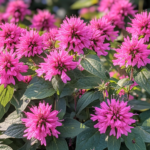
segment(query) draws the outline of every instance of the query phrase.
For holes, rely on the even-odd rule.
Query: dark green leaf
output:
[[[48,143],[46,147],[46,150],[69,150],[66,140],[62,138],[57,138],[59,139],[53,138],[53,140]]]
[[[51,82],[47,81],[46,82],[43,78],[35,77],[31,80],[31,81],[29,85],[22,98],[20,99],[24,100],[29,99],[27,100],[41,99],[51,96],[55,93],[55,91],[52,86]]]
[[[99,57],[95,55],[88,55],[81,60],[81,64],[84,69],[92,74],[93,74],[98,77],[105,81],[109,80],[108,79],[105,74],[105,71],[103,67],[101,62],[100,61]]]
[[[83,95],[81,97],[78,101],[77,104],[77,106],[76,111],[78,115],[86,106],[87,106],[92,102],[98,99],[102,96],[102,95],[103,94],[98,91],[94,92],[96,91],[90,91],[92,92],[87,92]]]
[[[100,134],[100,133],[97,129],[91,128],[89,129],[88,129],[84,131],[77,136],[76,149],[77,150],[94,150],[92,149],[97,150],[104,150],[107,146],[107,142],[105,140],[106,136],[104,134]]]
[[[126,87],[124,86],[132,85],[133,84],[133,80],[132,82],[129,78],[125,78],[120,80],[119,80],[117,84],[121,87]]]
[[[10,106],[10,103],[8,103],[5,107],[0,104],[0,120],[8,110]]]
[[[125,143],[128,149],[131,150],[146,150],[146,147],[144,142],[143,141],[142,137],[139,135],[137,136],[136,134],[132,133],[128,133],[128,136],[124,136]]]
[[[121,138],[118,139],[114,136],[109,136],[108,141],[108,150],[120,150],[121,142]]]
[[[35,74],[35,71],[31,70],[33,69],[28,69],[28,71],[24,73],[22,73],[22,75],[27,76],[27,75],[31,75]]]
[[[150,103],[146,102],[147,101],[135,100],[131,100],[133,101],[129,101],[128,104],[129,105],[133,108],[132,109],[136,110],[149,109],[150,109]]]
[[[146,120],[150,118],[150,114],[149,116],[150,112],[150,110],[146,110],[148,111],[145,111],[141,113],[140,113],[139,117],[140,119],[140,123],[144,123],[145,121]]]
[[[70,138],[73,138],[82,132],[86,129],[88,128],[83,124],[77,121],[77,120],[66,118],[68,119],[65,119],[62,123],[64,124],[60,127],[58,127],[58,131],[61,133],[60,136],[61,137],[68,138],[66,137]]]
[[[64,98],[62,98],[57,100],[56,101],[56,110],[60,111],[59,112],[58,117],[61,119],[63,119],[64,114],[65,116],[66,110],[66,102]]]
[[[23,137],[24,133],[25,128],[26,129],[24,124],[12,124],[12,125],[8,127],[8,128],[5,132],[4,134],[12,138],[25,138]]]
[[[13,86],[9,85],[8,84],[6,88],[4,88],[4,85],[1,85],[0,88],[0,102],[2,106],[3,104],[4,108],[11,99],[13,95],[14,91],[14,90]]]
[[[143,88],[149,93],[150,93],[150,71],[149,71],[145,68],[144,68],[139,72],[135,72],[134,75],[134,80],[137,84]]]

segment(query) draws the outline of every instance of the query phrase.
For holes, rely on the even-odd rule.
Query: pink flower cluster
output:
[[[69,56],[67,52],[63,50],[59,51],[57,50],[55,50],[49,53],[51,54],[46,56],[48,57],[44,59],[45,61],[45,62],[40,64],[39,67],[41,67],[37,70],[36,71],[39,77],[40,76],[43,74],[45,74],[44,78],[47,80],[51,81],[52,77],[56,75],[59,75],[64,83],[66,83],[71,80],[67,75],[66,73],[68,70],[72,70],[76,68],[77,64],[77,62],[73,62],[72,59],[73,61],[73,56]]]
[[[28,5],[23,2],[23,0],[16,0],[18,1],[13,1],[9,2],[7,7],[5,16],[8,18],[11,16],[12,17],[11,22],[14,23],[18,23],[19,21],[23,21],[23,20],[25,16],[26,15],[30,15],[31,13],[32,12],[28,9]]]
[[[57,116],[59,112],[57,110],[53,110],[52,112],[52,105],[46,104],[44,102],[42,103],[40,102],[38,107],[36,106],[31,107],[30,110],[32,112],[25,112],[25,116],[26,114],[27,118],[22,118],[22,122],[26,124],[24,125],[28,128],[24,131],[24,137],[28,137],[26,138],[29,139],[34,138],[39,140],[40,142],[41,140],[41,145],[43,145],[43,143],[46,147],[46,139],[45,139],[48,135],[50,136],[54,135],[57,139],[59,134],[61,133],[56,130],[56,127],[61,126],[62,126],[62,124]]]
[[[130,23],[131,27],[127,27],[127,31],[133,35],[133,36],[137,36],[138,37],[142,36],[143,39],[144,37],[144,42],[149,42],[150,40],[150,13],[146,12],[142,12],[141,14],[137,14],[133,20],[132,18],[132,23]]]
[[[53,15],[47,10],[41,11],[43,10],[38,10],[38,14],[33,16],[33,18],[31,22],[32,22],[32,27],[36,28],[38,30],[45,30],[50,31],[48,30],[55,27],[54,23],[55,23],[54,15]]]
[[[0,55],[0,84],[4,84],[4,87],[8,86],[6,85],[13,83],[11,84],[15,85],[15,78],[19,81],[21,81],[25,78],[21,75],[21,73],[26,72],[27,72],[28,68],[28,66],[23,64],[21,61],[20,63],[18,58],[15,58],[15,52],[14,54],[6,52],[5,53],[1,52]]]
[[[137,66],[139,69],[141,66],[145,66],[145,65],[150,63],[150,59],[147,57],[150,55],[150,51],[148,50],[147,49],[147,45],[145,45],[143,39],[138,40],[137,38],[132,38],[132,40],[128,39],[130,38],[128,37],[124,39],[124,42],[123,42],[121,47],[117,49],[116,50],[117,53],[113,55],[115,56],[113,57],[117,57],[115,58],[117,59],[113,60],[113,64],[115,65],[124,66],[128,67],[129,66],[133,66],[131,67]]]
[[[34,56],[38,54],[41,54],[43,51],[43,45],[44,47],[43,41],[43,37],[38,34],[38,32],[31,30],[30,31],[26,31],[26,34],[25,32],[24,36],[21,37],[20,40],[19,44],[17,46],[17,51],[16,49],[18,57],[21,58],[22,56],[29,57]]]
[[[56,28],[52,28],[54,29],[50,29],[49,32],[44,33],[43,36],[43,42],[45,47],[44,48],[44,49],[48,49],[51,50],[55,48],[56,38],[56,37],[58,33],[58,29]]]
[[[23,82],[28,84],[32,79],[32,76],[30,75],[26,76],[24,76]]]
[[[107,100],[107,104],[106,102],[103,102],[100,104],[101,108],[95,107],[95,115],[92,115],[91,120],[96,121],[97,119],[98,123],[94,125],[94,128],[98,128],[101,134],[106,132],[109,126],[111,129],[109,134],[110,136],[112,135],[116,136],[117,139],[121,137],[122,133],[123,134],[127,136],[129,131],[131,134],[131,129],[134,127],[130,126],[137,121],[131,118],[134,114],[129,112],[131,110],[130,106],[127,106],[127,102],[121,101],[122,102],[115,100],[117,99],[111,99],[111,102],[108,98]]]

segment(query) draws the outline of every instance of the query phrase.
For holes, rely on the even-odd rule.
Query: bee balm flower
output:
[[[131,109],[130,106],[127,106],[127,102],[121,101],[122,102],[117,101],[114,99],[111,100],[111,103],[108,98],[107,103],[103,102],[100,104],[101,108],[95,107],[95,115],[92,115],[91,120],[95,121],[97,120],[98,122],[95,126],[94,124],[94,128],[99,128],[99,130],[101,134],[106,132],[107,128],[110,127],[111,129],[109,134],[110,136],[113,135],[117,137],[117,140],[123,134],[127,136],[129,131],[131,134],[131,128],[133,128],[131,125],[137,121],[131,118],[134,114],[128,111],[132,110]]]
[[[52,111],[52,105],[46,104],[44,102],[42,103],[40,102],[38,107],[36,106],[34,106],[30,108],[31,112],[25,112],[25,116],[26,114],[27,118],[22,118],[22,122],[24,123],[27,128],[24,132],[24,137],[28,137],[26,138],[29,139],[34,138],[39,140],[40,142],[41,140],[41,145],[45,144],[44,145],[46,146],[46,139],[45,139],[48,135],[50,136],[54,135],[57,139],[59,134],[61,133],[56,130],[56,127],[61,126],[62,126],[62,124],[57,116],[57,113],[58,115],[59,111],[55,110]]]

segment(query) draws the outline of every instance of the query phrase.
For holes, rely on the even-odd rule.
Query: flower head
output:
[[[131,125],[131,124],[136,122],[137,121],[131,118],[134,114],[129,112],[131,110],[130,106],[127,106],[127,102],[121,101],[116,101],[116,99],[112,99],[110,103],[110,101],[111,100],[107,99],[107,103],[105,102],[103,102],[100,104],[101,108],[95,107],[95,115],[92,115],[91,120],[95,121],[97,120],[98,122],[95,126],[94,124],[94,128],[99,128],[100,133],[106,133],[106,129],[107,130],[109,126],[111,129],[109,134],[110,136],[113,135],[117,137],[117,140],[120,136],[121,138],[121,134],[128,135],[128,132],[131,132],[131,128],[133,128]]]
[[[137,66],[139,68],[142,66],[144,66],[149,63],[150,63],[150,59],[148,57],[150,53],[149,49],[148,51],[147,49],[147,45],[144,44],[143,41],[144,43],[143,39],[138,40],[137,38],[132,38],[131,42],[128,36],[127,38],[124,39],[124,42],[123,42],[121,47],[117,49],[116,50],[117,53],[113,55],[118,59],[114,60],[113,59],[113,64],[115,65],[119,65],[120,67],[125,65],[126,67],[131,66]]]
[[[113,41],[117,38],[118,34],[118,31],[114,31],[115,26],[112,25],[111,22],[107,21],[109,20],[104,17],[101,18],[97,20],[98,19],[92,19],[90,22],[90,27],[96,30],[99,30],[101,35],[101,36],[105,36],[105,37],[109,42],[110,40]]]
[[[90,44],[90,40],[91,34],[88,29],[88,28],[84,22],[80,18],[72,17],[70,19],[68,18],[65,19],[61,25],[61,29],[60,27],[57,37],[57,40],[60,41],[60,47],[63,49],[67,49],[69,51],[73,50],[73,51],[78,53],[79,54],[83,54],[83,48],[89,48]]]
[[[50,31],[48,30],[55,27],[54,22],[55,24],[55,21],[54,15],[53,15],[47,10],[45,10],[41,11],[43,10],[38,10],[38,14],[33,16],[33,18],[31,22],[32,22],[32,27],[36,28],[38,30],[45,30]]]
[[[149,37],[150,39],[150,12],[149,14],[146,12],[142,12],[141,14],[137,14],[133,20],[132,18],[132,23],[129,24],[133,27],[127,27],[127,31],[133,35],[139,36],[137,37],[143,36],[144,40],[144,42],[148,42],[150,41]]]
[[[26,76],[25,75],[23,81],[24,83],[28,83],[32,80],[32,76],[30,75]]]
[[[46,146],[46,139],[45,139],[48,135],[50,136],[54,135],[57,139],[59,134],[61,133],[56,130],[56,127],[61,126],[62,126],[62,124],[57,116],[58,112],[59,113],[57,110],[53,110],[52,112],[52,105],[46,104],[44,102],[42,103],[40,102],[38,107],[36,106],[31,107],[30,110],[32,112],[25,112],[25,116],[26,114],[27,118],[22,118],[22,122],[24,122],[27,128],[24,132],[24,137],[28,137],[26,138],[29,139],[34,138],[39,140],[40,142],[41,140],[41,145],[45,144],[44,145]]]
[[[90,47],[89,47],[90,49],[95,51],[96,52],[98,56],[104,55],[105,56],[109,53],[104,50],[110,50],[109,44],[110,45],[109,43],[104,43],[105,41],[105,36],[103,35],[103,31],[100,31],[95,29],[90,26],[89,25],[89,30],[91,30],[92,36],[90,40]]]
[[[19,81],[21,81],[25,78],[20,74],[23,72],[27,72],[28,68],[28,66],[23,64],[21,61],[20,63],[18,58],[15,58],[15,52],[14,54],[12,53],[4,52],[6,53],[1,52],[0,57],[0,84],[4,84],[4,87],[8,86],[6,85],[13,83],[11,84],[15,85],[15,78],[19,79],[17,80]]]
[[[5,13],[0,13],[0,24],[6,23],[8,20],[8,19],[5,15]]]
[[[9,2],[6,10],[6,15],[9,19],[10,16],[12,16],[11,22],[13,23],[17,23],[21,20],[22,22],[25,16],[26,15],[30,15],[31,11],[28,9],[28,5],[23,2],[23,0],[16,0],[18,1],[13,1]]]
[[[43,37],[39,35],[36,31],[30,30],[32,31],[27,32],[29,31],[26,31],[26,34],[20,38],[20,42],[17,46],[18,50],[17,48],[17,54],[20,59],[23,56],[27,57],[34,56],[38,54],[41,54],[43,51]]]
[[[134,17],[136,12],[138,11],[134,10],[134,6],[132,4],[129,0],[120,0],[122,1],[118,0],[120,1],[115,2],[111,8],[111,11],[110,12],[115,15],[118,16],[116,15],[121,15],[124,19],[125,16],[129,16],[129,15],[133,17]]]
[[[17,45],[19,43],[19,39],[21,35],[22,29],[16,25],[15,24],[11,24],[8,23],[0,25],[0,28],[3,30],[0,30],[0,48],[8,50],[12,52],[16,49],[16,43]]]
[[[58,33],[58,29],[56,28],[52,28],[54,29],[50,29],[49,32],[44,33],[43,36],[43,42],[45,47],[43,48],[46,49],[54,49],[55,47],[56,37]]]
[[[114,3],[120,1],[118,0],[101,0],[99,5],[98,9],[101,13],[102,10],[102,12],[106,12],[106,13],[110,11],[111,8]]]
[[[51,80],[53,76],[58,75],[60,75],[63,82],[66,83],[71,80],[67,75],[66,73],[68,70],[72,70],[76,68],[77,64],[77,62],[73,62],[72,59],[73,61],[73,56],[69,56],[67,52],[63,50],[59,51],[55,50],[49,53],[51,54],[46,56],[48,57],[44,59],[45,61],[46,62],[39,64],[40,68],[37,70],[36,71],[39,77],[40,76],[43,74],[45,74],[45,80],[49,80],[49,81]]]

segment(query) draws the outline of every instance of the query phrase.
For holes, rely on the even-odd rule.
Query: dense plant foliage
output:
[[[136,1],[132,3],[128,0],[102,0],[99,2],[96,0],[89,0],[77,1],[70,8],[77,9],[83,8],[79,12],[79,16],[66,16],[62,22],[54,15],[47,10],[37,10],[37,13],[31,11],[28,4],[21,0],[8,2],[4,13],[0,13],[0,116],[0,150],[150,150],[150,49],[150,15],[148,11],[135,10]],[[0,3],[5,3],[1,0]]]

